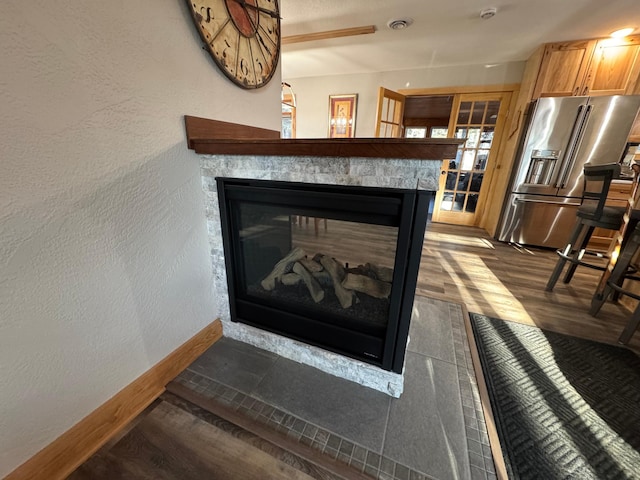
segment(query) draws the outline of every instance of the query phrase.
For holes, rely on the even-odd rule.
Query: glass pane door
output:
[[[401,138],[403,135],[403,127],[402,123],[404,110],[405,98],[402,94],[380,87],[379,91],[376,120],[376,127],[375,136],[386,138]]]
[[[498,129],[502,128],[504,121],[501,107],[506,103],[503,98],[504,94],[461,94],[455,101],[449,128],[450,136],[467,140],[459,148],[455,159],[444,161],[441,173],[440,186],[433,216],[433,221],[467,225],[475,225],[481,206],[481,201],[488,168],[497,148]]]

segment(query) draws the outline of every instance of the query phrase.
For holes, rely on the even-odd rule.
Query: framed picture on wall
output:
[[[329,138],[351,138],[355,136],[356,116],[357,94],[349,94],[345,95],[329,95],[329,116],[328,120],[329,126]]]

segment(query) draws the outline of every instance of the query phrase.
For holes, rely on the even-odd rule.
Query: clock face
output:
[[[280,50],[280,21],[278,0],[187,0],[200,35],[204,41],[207,49],[220,69],[236,84],[247,89],[259,88],[267,84],[274,74],[278,62]]]

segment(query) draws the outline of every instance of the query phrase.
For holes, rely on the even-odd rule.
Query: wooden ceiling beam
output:
[[[368,26],[347,28],[306,34],[294,35],[282,37],[281,42],[284,45],[312,41],[359,35],[375,33],[376,29],[374,24]]]

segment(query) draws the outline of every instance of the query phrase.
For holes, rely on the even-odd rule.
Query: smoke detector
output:
[[[487,20],[494,17],[495,16],[497,12],[497,8],[493,7],[489,7],[482,10],[481,10],[480,14],[480,18],[484,20]]]
[[[407,18],[403,18],[405,19],[396,19],[390,20],[387,24],[388,27],[393,30],[399,30],[407,28],[413,23],[413,19]]]

